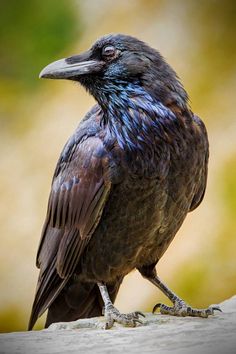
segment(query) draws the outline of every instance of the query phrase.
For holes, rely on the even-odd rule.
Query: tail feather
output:
[[[55,264],[55,259],[46,270],[40,274],[38,284],[34,301],[28,326],[28,330],[32,330],[33,327],[37,320],[47,309],[53,302],[60,292],[65,286],[68,280],[69,279],[64,279],[60,278],[56,271]]]

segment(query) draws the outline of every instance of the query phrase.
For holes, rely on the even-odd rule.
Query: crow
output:
[[[132,270],[137,269],[143,277],[150,281],[170,299],[173,305],[157,304],[153,310],[160,309],[161,314],[207,317],[214,314],[214,310],[220,310],[218,306],[211,306],[206,309],[195,309],[191,307],[167,287],[157,275],[155,267],[167,249],[189,212],[197,208],[204,196],[207,178],[209,147],[206,128],[202,120],[190,111],[188,96],[175,72],[167,63],[158,51],[136,38],[121,34],[111,34],[100,38],[87,52],[53,62],[44,68],[40,74],[41,78],[72,80],[81,84],[97,101],[96,105],[88,112],[66,144],[61,154],[54,173],[45,221],[38,250],[36,263],[40,271],[28,329],[32,329],[38,318],[48,309],[45,327],[62,320],[66,322],[105,314],[106,328],[111,328],[115,322],[132,327],[141,322],[142,313],[138,311],[124,315],[113,305],[123,279]]]

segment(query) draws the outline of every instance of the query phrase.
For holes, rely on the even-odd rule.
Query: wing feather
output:
[[[64,278],[72,274],[83,250],[89,241],[92,234],[100,219],[104,205],[108,197],[111,185],[110,181],[104,180],[107,173],[104,161],[104,157],[98,157],[97,150],[103,149],[101,141],[97,138],[90,138],[83,142],[78,148],[74,150],[74,158],[62,171],[54,180],[49,200],[46,224],[53,228],[63,229],[64,232],[58,248],[57,270],[59,275]],[[44,243],[47,236],[47,226],[43,232],[37,257],[37,264],[41,266],[45,251]],[[82,239],[86,239],[85,243]],[[75,257],[71,256],[75,253]],[[76,248],[77,252],[73,250]]]
[[[93,234],[95,229],[99,222],[111,188],[111,182],[108,177],[110,175],[107,154],[102,142],[98,137],[92,136],[83,139],[79,142],[72,136],[73,145],[69,140],[70,148],[66,147],[67,154],[62,153],[55,172],[48,204],[47,214],[38,250],[36,263],[40,270],[40,274],[31,316],[29,327],[31,329],[37,319],[52,303],[73,273],[85,248]]]

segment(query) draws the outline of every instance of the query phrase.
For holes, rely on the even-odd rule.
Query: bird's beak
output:
[[[102,61],[91,59],[90,57],[90,53],[89,51],[82,54],[70,57],[71,58],[66,58],[53,62],[45,67],[39,74],[39,78],[58,79],[74,79],[79,76],[87,74],[91,74],[96,73],[100,71],[103,65]]]

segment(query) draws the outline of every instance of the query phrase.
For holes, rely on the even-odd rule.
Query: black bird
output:
[[[195,209],[202,201],[206,187],[208,159],[208,139],[204,123],[190,111],[187,94],[174,71],[157,51],[138,39],[120,34],[102,37],[85,53],[57,61],[44,68],[39,77],[53,79],[67,79],[79,82],[96,100],[97,104],[89,111],[63,149],[54,173],[46,218],[37,255],[37,267],[41,268],[29,325],[31,330],[38,318],[48,309],[46,328],[51,323],[101,315],[104,307],[107,328],[112,327],[114,321],[134,327],[140,320],[140,312],[121,314],[113,305],[122,280],[131,270],[136,269],[163,292],[173,303],[172,308],[162,304],[156,305],[162,313],[183,316],[194,316],[207,317],[220,308],[215,307],[199,310],[190,307],[162,283],[156,273],[155,266],[163,255],[189,212]]]

